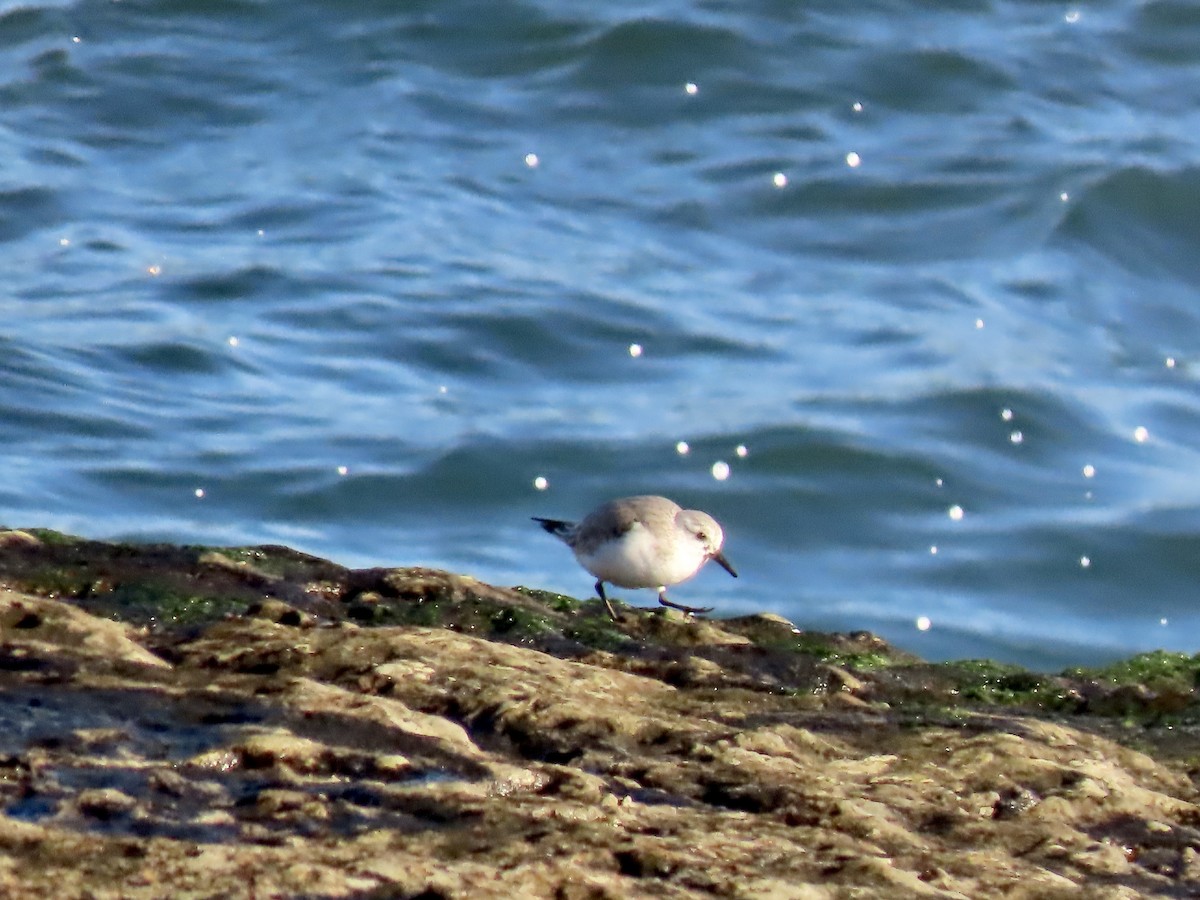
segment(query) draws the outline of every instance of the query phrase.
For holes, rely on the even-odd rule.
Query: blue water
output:
[[[1051,669],[1158,647],[1200,650],[1200,396],[1200,7],[1178,0],[1115,2],[782,3],[302,2],[105,0],[0,3],[0,523],[55,527],[97,538],[288,544],[352,565],[425,564],[584,596],[592,582],[528,516],[574,517],[608,496],[655,491],[712,512],[726,527],[737,582],[715,567],[675,591],[675,598],[732,613],[773,609],[806,628],[871,629],[930,659],[985,655]]]

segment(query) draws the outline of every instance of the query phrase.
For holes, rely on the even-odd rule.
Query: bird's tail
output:
[[[569,536],[575,527],[575,523],[559,520],[537,517],[532,517],[534,521],[538,522],[545,531],[565,541]]]

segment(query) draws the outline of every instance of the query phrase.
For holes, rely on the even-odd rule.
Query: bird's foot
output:
[[[713,607],[692,607],[680,604],[670,600],[664,595],[660,594],[659,601],[662,605],[682,611],[690,615],[695,615],[711,613],[714,609]]]

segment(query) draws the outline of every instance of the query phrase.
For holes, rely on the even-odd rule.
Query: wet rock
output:
[[[107,664],[124,663],[166,669],[169,664],[138,642],[134,630],[124,624],[92,616],[66,603],[0,590],[0,635],[10,647],[53,648],[67,651],[76,658],[85,657]]]
[[[1025,788],[1016,786],[1009,786],[1002,789],[993,806],[992,817],[998,820],[1013,819],[1023,815],[1039,804],[1040,798],[1031,791]]]
[[[34,550],[42,546],[42,542],[38,537],[26,531],[9,529],[0,531],[0,547],[10,550],[30,549]]]
[[[266,619],[277,624],[292,627],[313,627],[319,621],[310,613],[304,612],[291,605],[276,599],[268,598],[259,603],[253,603],[247,609],[246,614]]]
[[[0,535],[0,578],[14,588],[0,597],[0,893],[13,896],[580,897],[1133,897],[1200,893],[1197,707],[1192,695],[1200,660],[1180,654],[1149,654],[1112,669],[1047,676],[980,661],[929,666],[867,634],[821,635],[770,615],[705,620],[631,606],[618,626],[596,604],[425,569],[350,570],[283,548],[192,548],[102,544],[29,531],[29,538]]]
[[[83,790],[76,799],[76,805],[83,814],[100,820],[107,820],[130,813],[138,806],[138,801],[133,797],[113,788]]]
[[[844,692],[850,694],[859,695],[866,692],[866,683],[843,668],[830,665],[824,665],[817,667],[820,674],[825,678],[828,692]]]
[[[283,766],[298,773],[313,773],[329,770],[332,756],[329,748],[323,743],[306,739],[284,730],[249,734],[232,749],[241,757],[241,767],[257,770]]]
[[[1131,865],[1125,849],[1110,842],[1095,842],[1070,855],[1069,862],[1074,868],[1089,875],[1114,878],[1127,875],[1131,870]]]

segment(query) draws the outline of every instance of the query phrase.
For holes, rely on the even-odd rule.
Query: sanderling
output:
[[[709,559],[714,560],[736,578],[737,572],[721,552],[724,536],[720,526],[709,514],[696,510],[686,510],[667,498],[659,496],[636,496],[609,501],[593,510],[578,524],[559,520],[533,517],[545,530],[563,540],[572,550],[579,563],[597,579],[595,589],[614,621],[620,621],[605,593],[604,582],[625,588],[657,588],[661,604],[693,614],[711,612],[712,608],[689,607],[670,601],[666,595],[666,587],[690,579]]]

